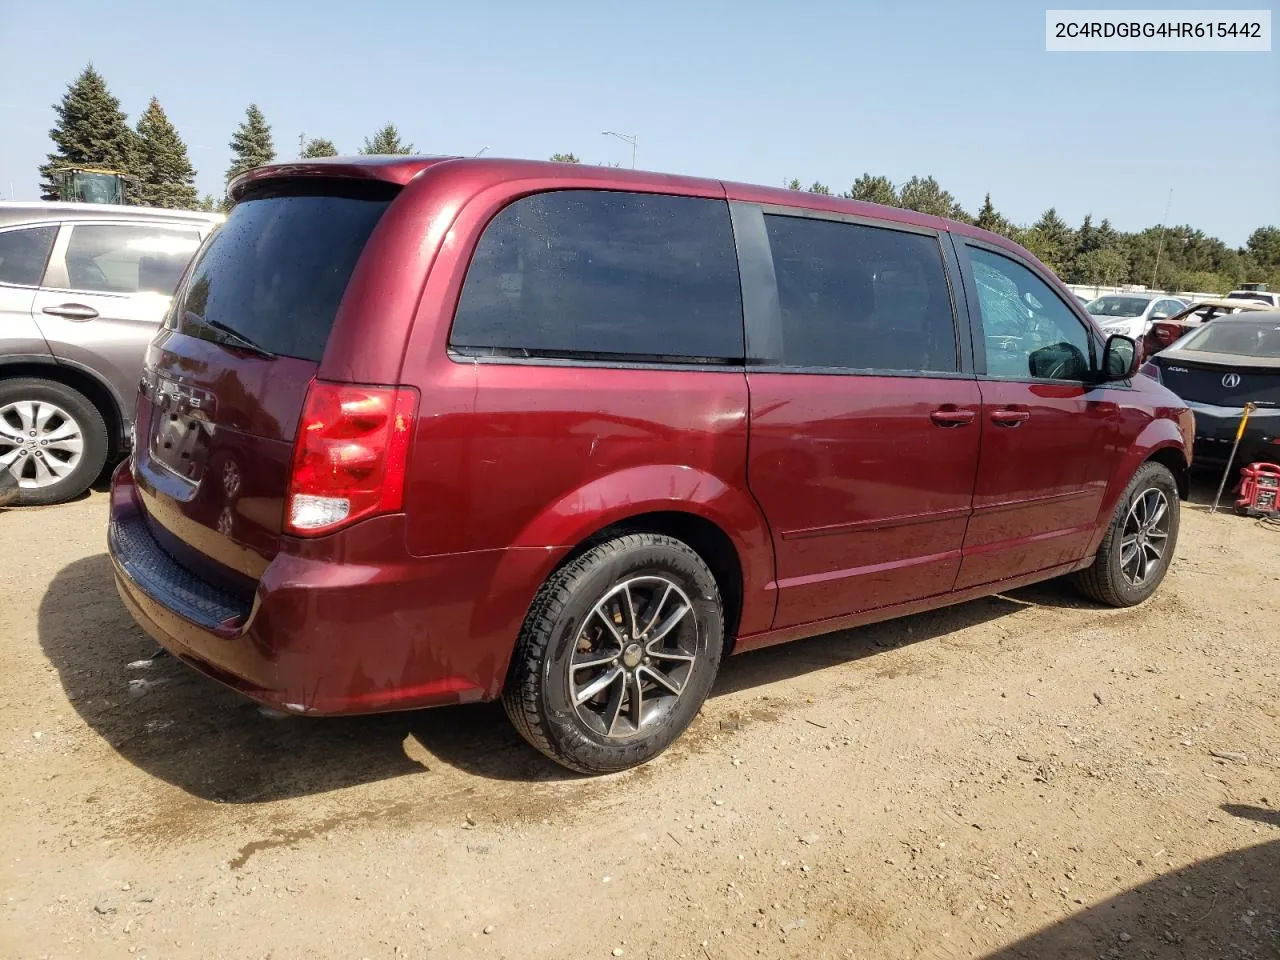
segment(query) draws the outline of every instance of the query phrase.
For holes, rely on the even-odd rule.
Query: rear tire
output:
[[[92,402],[77,390],[56,381],[32,378],[0,380],[0,469],[7,469],[18,478],[20,489],[14,505],[25,506],[55,504],[75,498],[87,490],[103,471],[108,453],[108,433],[102,414]]]
[[[724,645],[722,604],[716,581],[702,558],[688,544],[664,535],[638,532],[600,543],[552,575],[537,593],[519,636],[503,694],[504,707],[514,726],[529,743],[553,760],[576,772],[595,774],[619,771],[651,760],[682,734],[702,705],[714,681]]]
[[[1138,469],[1120,498],[1092,566],[1076,575],[1076,584],[1081,591],[1092,599],[1112,607],[1127,607],[1140,604],[1151,596],[1163,580],[1175,550],[1179,527],[1180,503],[1176,480],[1168,468],[1156,462],[1147,462]]]

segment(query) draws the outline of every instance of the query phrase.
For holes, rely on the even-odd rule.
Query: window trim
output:
[[[52,249],[40,287],[42,290],[57,293],[118,298],[127,298],[145,295],[143,291],[130,292],[91,290],[71,286],[66,268],[66,256],[74,228],[82,226],[132,226],[174,231],[182,230],[195,232],[198,241],[187,263],[187,267],[213,230],[202,232],[200,225],[192,224],[122,218],[107,219],[68,220],[58,221],[59,232]],[[155,292],[147,292],[147,296],[155,296]],[[181,277],[178,286],[182,285]]]
[[[746,324],[748,369],[762,372],[810,375],[919,378],[932,379],[973,379],[975,375],[969,342],[967,306],[962,295],[953,251],[948,255],[950,244],[943,240],[944,230],[855,214],[839,213],[775,204],[759,204],[730,201],[731,210],[735,210],[734,225],[743,282],[744,320]],[[936,371],[787,364],[782,360],[783,338],[781,311],[775,263],[765,221],[766,215],[842,223],[934,238],[950,302],[957,369],[953,371]],[[753,275],[750,290],[747,281],[748,271]],[[739,239],[739,224],[744,228],[743,238]]]
[[[53,242],[50,247],[39,275],[35,284],[23,284],[0,280],[0,287],[18,290],[39,290],[47,273],[60,233],[59,228],[60,224],[56,221],[38,221],[7,225],[0,229],[0,234],[15,233],[20,231],[44,228],[53,228],[54,232]]]
[[[450,361],[464,365],[480,363],[495,365],[574,367],[600,369],[630,369],[723,372],[744,372],[744,357],[749,349],[746,328],[740,328],[743,356],[719,358],[698,357],[663,359],[641,354],[617,354],[604,357],[600,351],[567,349],[539,353],[529,348],[502,348],[456,345],[453,341],[454,331],[471,269],[485,235],[499,217],[514,205],[533,197],[564,193],[621,194],[630,196],[661,197],[702,200],[723,205],[728,216],[733,263],[739,278],[740,315],[745,314],[742,290],[742,264],[738,253],[732,205],[725,197],[690,193],[671,192],[658,189],[625,189],[558,185],[512,195],[505,199],[476,231],[463,260],[463,267],[445,333],[445,353]],[[528,356],[505,355],[481,351],[527,350]]]
[[[1099,376],[1103,344],[1099,342],[1099,332],[1094,323],[1085,319],[1084,304],[1071,304],[1045,272],[1019,253],[968,235],[952,233],[951,237],[961,272],[970,321],[974,368],[978,378],[992,381],[1079,386],[1086,389],[1098,385],[1101,381]],[[1090,347],[1090,376],[1085,380],[1036,378],[1029,376],[1000,376],[989,373],[986,367],[984,321],[968,250],[971,246],[1010,260],[1028,270],[1043,283],[1082,327]],[[1108,381],[1109,386],[1122,386],[1126,381]]]

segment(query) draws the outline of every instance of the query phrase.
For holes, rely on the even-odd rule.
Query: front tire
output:
[[[1077,574],[1076,585],[1090,598],[1112,607],[1128,607],[1142,603],[1154,593],[1166,574],[1176,546],[1180,516],[1180,503],[1176,480],[1168,468],[1156,462],[1146,462],[1135,474],[1122,495],[1091,567]]]
[[[684,542],[660,534],[634,533],[599,543],[551,576],[536,595],[519,636],[503,694],[504,707],[514,726],[531,745],[570,770],[591,774],[614,772],[644,763],[666,749],[689,725],[712,688],[724,645],[722,604],[716,581],[701,557]]]
[[[60,382],[31,378],[0,381],[0,470],[8,470],[18,479],[20,489],[14,505],[44,505],[64,502],[82,494],[102,472],[108,455],[108,435],[103,416],[94,404],[78,391]]]

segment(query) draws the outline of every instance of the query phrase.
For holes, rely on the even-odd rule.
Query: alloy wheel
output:
[[[595,733],[613,739],[626,739],[639,735],[670,712],[688,686],[704,644],[692,602],[679,585],[661,576],[637,576],[611,587],[593,607],[581,625],[567,669],[571,701],[580,721]]]
[[[1168,542],[1170,516],[1169,502],[1164,490],[1153,487],[1143,491],[1134,498],[1127,515],[1121,536],[1120,564],[1122,575],[1131,586],[1141,586],[1159,570]]]
[[[80,463],[84,448],[83,429],[70,414],[56,404],[41,400],[13,401],[0,408],[0,470],[8,469],[17,478],[21,487],[29,489],[46,487],[57,483],[72,473]]]

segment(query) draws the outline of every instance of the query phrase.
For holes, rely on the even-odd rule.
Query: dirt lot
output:
[[[1186,508],[1179,557],[1160,594],[1142,609],[1100,610],[1056,583],[927,615],[733,658],[725,664],[714,696],[683,741],[656,763],[627,774],[593,780],[570,777],[523,745],[495,705],[351,720],[274,719],[167,658],[132,667],[155,650],[116,600],[104,551],[106,497],[100,493],[63,507],[0,513],[0,956],[27,957],[519,958],[950,957],[1280,957],[1280,535],[1243,519]]]

